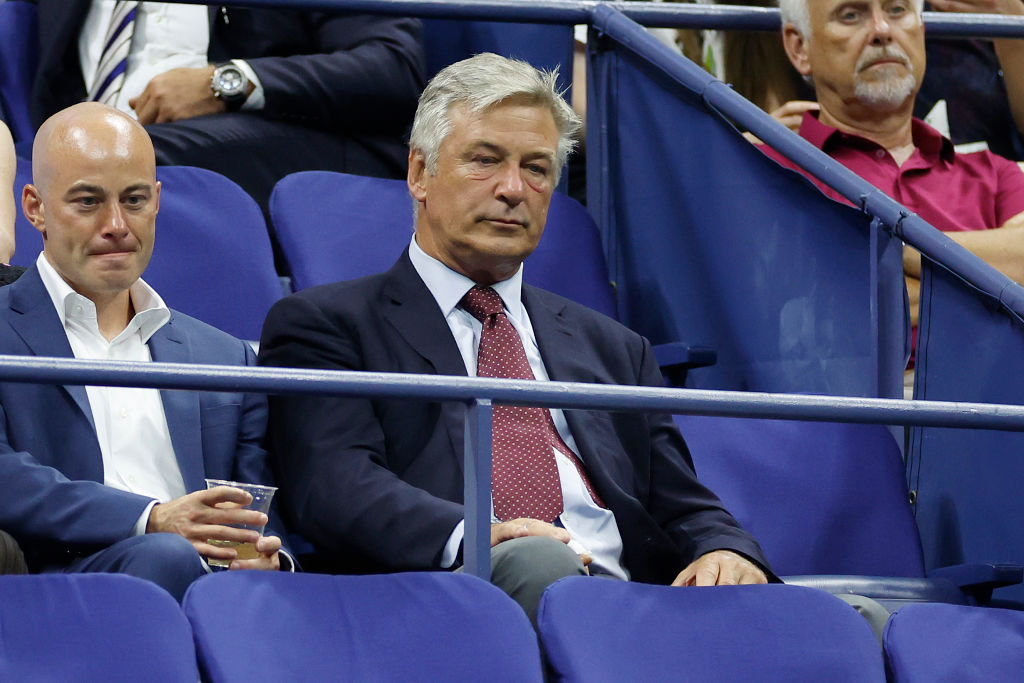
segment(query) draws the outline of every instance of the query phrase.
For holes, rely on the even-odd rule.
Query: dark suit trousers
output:
[[[407,149],[390,136],[361,135],[357,141],[333,131],[327,131],[286,122],[269,120],[255,114],[239,112],[218,114],[146,126],[155,146],[157,164],[162,165],[188,165],[212,170],[233,179],[254,198],[267,217],[270,194],[275,183],[284,176],[297,171],[324,170],[379,177],[404,178],[406,173]]]

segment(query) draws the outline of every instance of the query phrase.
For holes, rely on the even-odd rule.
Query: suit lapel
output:
[[[15,314],[10,317],[10,324],[35,356],[73,358],[74,355],[51,299],[44,286],[36,267],[32,266],[16,282],[11,284],[10,307]],[[95,433],[95,426],[85,387],[80,385],[62,385],[62,389],[68,393]]]
[[[436,301],[413,267],[406,251],[388,274],[388,278],[383,288],[383,317],[417,354],[430,364],[437,375],[467,376],[467,370],[447,322],[443,317]],[[445,402],[442,406],[441,418],[451,441],[452,453],[461,473],[463,465],[464,406]]]
[[[205,488],[204,480],[205,470],[203,458],[199,391],[161,390],[161,396],[173,448],[187,491],[191,492]],[[159,362],[186,363],[193,362],[193,351],[190,340],[175,324],[175,315],[172,311],[172,318],[150,338],[149,343],[152,359]]]

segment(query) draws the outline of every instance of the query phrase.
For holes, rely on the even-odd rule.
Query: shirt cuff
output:
[[[153,508],[158,502],[157,500],[152,500],[144,510],[136,522],[134,529],[134,536],[144,535],[146,532],[150,515]]]
[[[454,528],[444,548],[441,560],[441,568],[446,569],[450,569],[455,565],[459,555],[459,551],[464,538],[464,520],[462,520]]]
[[[234,59],[230,61],[243,72],[254,87],[253,91],[251,92],[241,106],[241,110],[246,111],[258,111],[263,109],[265,105],[265,99],[264,90],[260,80],[253,69],[245,60],[238,59]]]

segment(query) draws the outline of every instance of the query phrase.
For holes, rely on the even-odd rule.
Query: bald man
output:
[[[266,420],[265,398],[235,393],[160,391],[153,389],[0,383],[0,525],[19,541],[31,571],[123,572],[154,581],[179,599],[191,581],[209,571],[206,559],[226,560],[232,569],[280,569],[281,539],[228,525],[267,523],[264,514],[239,508],[251,499],[239,489],[222,487],[206,490],[204,477],[258,483],[267,481],[266,454],[260,447]],[[59,112],[41,125],[33,146],[33,183],[24,188],[21,209],[43,239],[43,253],[17,282],[0,290],[0,354],[239,365],[254,364],[254,355],[245,343],[169,308],[141,278],[152,253],[162,185],[155,178],[154,149],[145,130],[130,117],[98,103],[84,103]],[[212,545],[210,541],[257,543],[257,559],[240,559],[230,545]]]

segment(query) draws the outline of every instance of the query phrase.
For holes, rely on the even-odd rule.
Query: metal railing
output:
[[[620,386],[424,375],[161,363],[142,363],[14,356],[0,356],[0,381],[71,385],[130,386],[165,389],[387,398],[458,402],[466,405],[464,469],[465,535],[464,556],[466,572],[488,579],[490,575],[491,416],[493,403],[581,409],[768,418],[992,429],[1024,432],[1024,406],[857,398]]]

